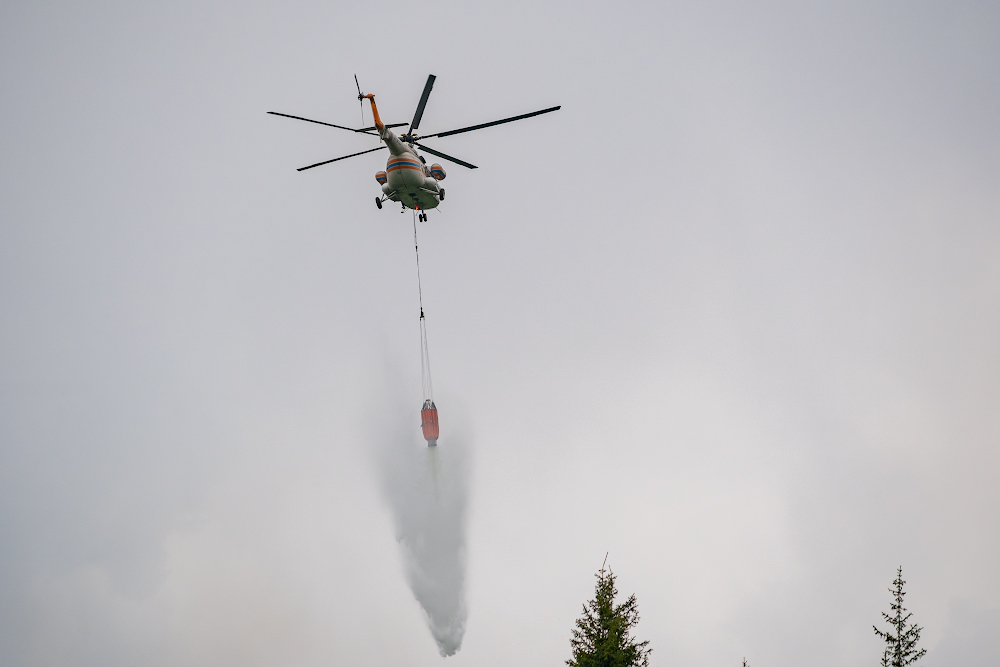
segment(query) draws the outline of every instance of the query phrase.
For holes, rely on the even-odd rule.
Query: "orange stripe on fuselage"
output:
[[[390,162],[387,166],[387,174],[400,169],[410,169],[418,171],[423,173],[422,167],[414,163],[404,162]]]

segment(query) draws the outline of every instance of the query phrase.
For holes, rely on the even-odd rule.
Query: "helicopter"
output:
[[[267,112],[271,114],[378,137],[384,145],[298,168],[299,172],[387,148],[390,154],[384,171],[378,171],[375,176],[383,194],[375,198],[376,205],[380,210],[386,200],[401,203],[403,212],[408,208],[417,211],[422,222],[427,220],[426,211],[437,207],[445,198],[445,189],[439,184],[447,175],[441,164],[426,165],[426,159],[417,152],[418,148],[426,153],[470,169],[477,169],[475,165],[435,150],[419,142],[428,138],[443,137],[477,130],[557,111],[562,106],[556,106],[499,120],[422,136],[417,133],[427,101],[437,77],[432,74],[428,76],[411,123],[384,124],[380,118],[373,94],[363,94],[355,74],[355,80],[362,108],[365,100],[370,101],[375,126],[357,129],[279,112]],[[408,130],[398,137],[391,129],[406,126]]]

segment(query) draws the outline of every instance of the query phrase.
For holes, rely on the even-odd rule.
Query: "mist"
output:
[[[466,521],[468,493],[467,437],[447,437],[447,429],[438,447],[428,447],[420,437],[417,412],[400,397],[389,408],[392,418],[384,421],[383,432],[379,435],[378,463],[385,500],[391,509],[405,577],[425,616],[426,623],[442,656],[452,656],[460,650],[465,632],[467,612],[465,597]]]

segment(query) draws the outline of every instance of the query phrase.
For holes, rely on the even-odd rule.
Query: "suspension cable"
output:
[[[418,283],[418,294],[420,310],[419,322],[421,341],[421,366],[422,388],[425,401],[433,401],[433,390],[429,358],[429,350],[427,338],[425,318],[422,301],[422,291],[419,261],[419,250],[416,223],[417,213],[414,209],[413,216],[414,242],[416,259],[416,264]]]

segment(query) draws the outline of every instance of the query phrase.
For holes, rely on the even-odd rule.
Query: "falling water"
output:
[[[421,440],[416,411],[411,409],[412,418],[399,420],[385,431],[380,463],[386,497],[394,515],[396,532],[406,577],[415,597],[423,609],[428,626],[442,656],[454,655],[461,647],[465,629],[466,613],[464,591],[465,569],[465,524],[468,473],[463,439],[454,436],[442,440],[441,447],[429,447]]]

